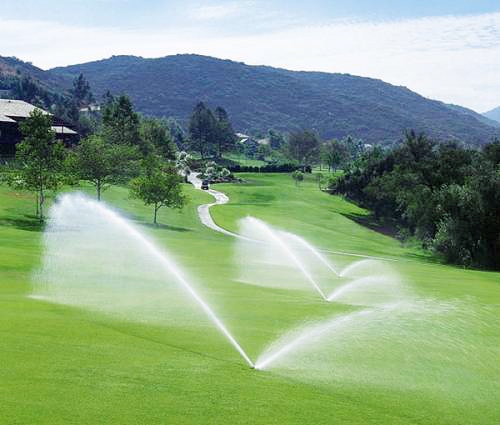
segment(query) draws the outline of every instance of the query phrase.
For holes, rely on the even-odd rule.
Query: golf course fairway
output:
[[[196,211],[199,205],[213,202],[213,197],[186,184],[183,188],[191,201],[182,211],[161,208],[157,226],[151,225],[152,210],[129,196],[127,188],[113,187],[103,194],[103,203],[116,210],[172,258],[254,362],[282,341],[313,329],[311,338],[262,370],[252,369],[192,301],[176,293],[163,304],[150,300],[144,285],[144,311],[137,297],[131,314],[90,308],[33,297],[33,283],[46,255],[42,227],[33,216],[33,196],[0,185],[0,423],[11,424],[338,424],[500,424],[500,274],[442,265],[416,246],[403,246],[398,240],[359,224],[369,213],[342,199],[320,191],[313,175],[297,186],[287,174],[240,174],[246,183],[222,184],[213,187],[229,196],[229,203],[210,208],[216,225],[235,233],[241,233],[241,219],[250,216],[280,231],[293,233],[316,247],[327,260],[344,270],[355,262],[375,257],[396,276],[404,297],[395,309],[371,310],[363,316],[359,305],[340,302],[326,302],[307,286],[291,289],[283,285],[266,286],[243,281],[241,272],[252,258],[240,255],[242,241],[202,226]],[[127,246],[129,255],[121,271],[131,284],[159,278],[145,264],[135,260],[134,246]],[[88,270],[101,276],[104,288],[111,272],[105,256],[119,247],[102,240],[95,255],[103,261],[87,261]],[[61,271],[70,282],[80,278],[83,271],[69,268]],[[77,189],[94,197],[90,186]],[[276,272],[271,280],[289,279]]]

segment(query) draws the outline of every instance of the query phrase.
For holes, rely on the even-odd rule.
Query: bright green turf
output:
[[[323,249],[395,258],[394,266],[419,295],[444,301],[470,304],[480,319],[483,309],[491,320],[463,324],[459,329],[468,329],[466,339],[478,348],[469,364],[449,351],[437,370],[426,370],[437,365],[432,359],[422,358],[422,364],[407,364],[413,373],[398,368],[400,364],[391,362],[415,351],[418,347],[381,346],[378,353],[366,352],[366,361],[382,371],[394,367],[395,381],[367,382],[338,378],[322,384],[291,373],[258,372],[250,369],[225,340],[205,322],[174,328],[120,321],[74,308],[29,299],[31,273],[41,260],[41,229],[29,214],[33,209],[32,197],[0,187],[0,413],[1,423],[79,423],[136,424],[169,423],[232,424],[236,423],[387,424],[491,424],[500,422],[499,391],[500,333],[498,321],[500,297],[500,275],[433,264],[424,252],[400,246],[399,242],[356,224],[343,215],[367,213],[339,198],[319,192],[312,177],[297,188],[288,175],[242,175],[249,183],[238,185],[217,185],[231,197],[230,204],[212,208],[217,223],[237,232],[237,219],[251,214],[283,229],[296,232]],[[347,307],[324,304],[312,293],[271,289],[238,284],[236,279],[238,271],[232,260],[234,240],[205,228],[197,221],[196,206],[212,199],[208,194],[185,187],[192,203],[181,212],[162,210],[158,221],[169,225],[154,228],[146,224],[151,220],[151,211],[136,200],[130,200],[125,189],[113,188],[104,194],[104,200],[120,208],[175,257],[176,261],[192,276],[252,358],[256,358],[273,339],[305,319],[322,318]],[[346,264],[356,258],[337,255],[331,257]],[[405,383],[405,375],[416,381]],[[438,375],[442,382],[432,381]]]
[[[267,162],[262,160],[252,159],[245,158],[244,155],[234,154],[226,154],[222,157],[236,162],[242,166],[262,167],[268,164],[267,163]]]

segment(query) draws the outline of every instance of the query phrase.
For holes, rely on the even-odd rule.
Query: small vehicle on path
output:
[[[204,190],[208,190],[209,188],[209,181],[207,180],[203,180],[201,185],[201,189]]]

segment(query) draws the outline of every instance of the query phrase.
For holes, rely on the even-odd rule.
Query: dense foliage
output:
[[[191,150],[200,153],[202,158],[213,156],[217,158],[221,158],[223,153],[232,149],[235,147],[236,137],[229,119],[227,112],[221,107],[216,107],[215,113],[202,102],[199,102],[195,107],[191,115],[189,123],[189,146]]]
[[[458,264],[500,268],[500,142],[496,141],[484,147],[482,151],[467,149],[455,143],[438,144],[421,135],[407,133],[405,142],[392,150],[386,151],[376,148],[367,152],[358,159],[345,174],[334,183],[331,189],[336,193],[342,193],[366,207],[372,209],[378,218],[395,219],[401,227],[401,235],[415,235],[424,245],[444,255],[447,261]]]
[[[3,176],[9,185],[16,188],[30,191],[36,193],[36,212],[41,222],[44,218],[44,212],[45,194],[47,190],[56,190],[63,181],[63,162],[65,153],[62,143],[55,141],[55,134],[52,130],[52,116],[43,113],[40,109],[35,109],[21,125],[21,131],[23,135],[23,141],[16,146],[16,160],[21,165]]]

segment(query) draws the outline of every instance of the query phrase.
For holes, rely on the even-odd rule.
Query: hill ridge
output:
[[[115,94],[128,93],[139,111],[148,115],[173,116],[185,126],[196,101],[204,101],[212,107],[220,105],[227,110],[235,128],[241,131],[276,129],[286,131],[303,128],[312,128],[325,138],[340,138],[350,135],[363,139],[366,143],[397,142],[405,130],[413,129],[440,140],[455,139],[477,145],[485,143],[500,134],[494,123],[471,110],[426,98],[405,87],[392,85],[379,79],[318,71],[294,71],[262,65],[250,65],[240,62],[187,53],[155,58],[147,58],[131,55],[119,55],[91,62],[50,69],[40,76],[64,90],[69,88],[73,79],[80,73],[84,74],[98,98],[108,90]]]

